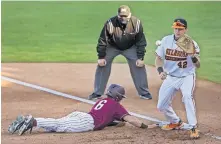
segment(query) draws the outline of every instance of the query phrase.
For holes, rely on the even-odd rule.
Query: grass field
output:
[[[172,32],[171,26],[173,19],[179,16],[186,18],[189,23],[189,33],[198,43],[201,49],[201,67],[197,72],[199,77],[205,79],[216,82],[221,83],[221,39],[221,2],[60,2],[8,2],[4,1],[2,4],[2,62],[96,62],[96,46],[99,35],[105,21],[116,14],[117,8],[122,4],[126,4],[130,6],[134,15],[140,18],[143,24],[145,33],[149,44],[147,48],[147,53],[145,57],[146,64],[154,64],[154,52],[156,47],[154,45],[155,41]],[[118,57],[114,62],[125,62],[124,57]]]

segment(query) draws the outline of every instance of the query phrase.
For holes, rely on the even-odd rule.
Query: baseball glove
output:
[[[195,47],[193,41],[191,37],[185,34],[177,40],[176,44],[184,51],[189,54],[194,54],[195,52]]]

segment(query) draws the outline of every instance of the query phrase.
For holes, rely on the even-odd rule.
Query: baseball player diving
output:
[[[23,135],[25,132],[30,130],[30,134],[33,127],[45,129],[47,132],[83,132],[97,130],[101,130],[107,126],[113,126],[122,124],[124,121],[129,123],[135,126],[143,129],[156,127],[158,124],[147,125],[142,122],[135,117],[130,115],[126,109],[119,102],[124,98],[126,98],[125,94],[125,90],[122,86],[115,84],[111,84],[108,89],[106,94],[108,98],[103,98],[96,102],[92,108],[89,113],[82,112],[78,111],[75,111],[64,117],[58,119],[50,118],[35,118],[31,115],[23,116],[18,116],[15,121],[10,124],[8,129],[9,133],[14,134],[12,133],[18,132],[19,135]],[[116,122],[114,121],[120,121],[121,123]]]
[[[188,37],[186,33],[187,31],[187,21],[182,18],[178,18],[174,20],[172,27],[175,34],[165,36],[161,41],[161,43],[158,43],[158,46],[156,50],[156,54],[155,65],[159,73],[159,77],[164,80],[159,90],[159,95],[157,107],[161,112],[163,112],[168,121],[170,121],[170,124],[164,125],[162,127],[163,130],[169,130],[178,129],[183,126],[183,122],[176,114],[171,106],[173,97],[176,91],[181,90],[182,94],[182,101],[185,106],[187,118],[189,124],[190,136],[192,138],[199,138],[199,132],[196,128],[197,123],[196,114],[195,103],[193,97],[193,93],[195,86],[195,80],[196,78],[195,69],[200,67],[200,61],[199,54],[200,50],[198,44],[193,40]]]

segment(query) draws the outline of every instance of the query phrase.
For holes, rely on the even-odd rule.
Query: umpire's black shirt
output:
[[[131,48],[134,44],[137,48],[137,55],[139,59],[143,59],[146,51],[145,48],[147,44],[145,36],[143,32],[143,28],[141,23],[139,19],[133,16],[130,18],[128,23],[126,24],[128,25],[122,25],[118,19],[118,17],[116,16],[111,18],[105,23],[105,24],[101,32],[100,37],[98,41],[97,47],[98,57],[99,59],[104,58],[105,58],[106,54],[106,49],[108,45],[114,46],[115,47],[120,50],[125,50]]]

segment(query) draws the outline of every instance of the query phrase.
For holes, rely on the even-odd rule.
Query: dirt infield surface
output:
[[[183,143],[221,143],[221,140],[218,140],[205,135],[205,134],[209,133],[214,135],[221,136],[221,85],[201,80],[197,80],[197,84],[195,92],[195,96],[199,126],[201,133],[201,138],[197,140],[190,140],[189,135],[187,131],[163,131],[158,128],[149,130],[145,130],[134,127],[128,124],[124,127],[120,128],[108,127],[101,131],[81,133],[46,133],[40,130],[34,130],[31,135],[27,133],[23,136],[12,135],[8,134],[7,129],[9,124],[19,114],[31,114],[36,117],[61,117],[75,110],[88,112],[91,107],[91,105],[58,96],[37,90],[12,83],[2,80],[2,123],[1,131],[3,144],[19,144],[23,143],[50,144],[104,144],[111,144],[115,143],[120,144],[130,143],[137,144],[147,144],[170,143],[176,144]],[[84,98],[87,98],[93,89],[93,83],[96,64],[78,64],[34,63],[9,63],[7,64],[2,64],[2,75],[22,81]],[[158,97],[157,96],[158,90],[162,81],[158,77],[154,68],[149,66],[147,68],[148,79],[150,90],[153,96],[153,100],[143,100],[138,97],[130,75],[128,66],[125,64],[113,64],[112,71],[110,78],[109,83],[117,83],[123,85],[126,89],[126,93],[128,98],[124,100],[122,104],[130,111],[137,113],[142,114],[162,120],[165,120],[163,114],[157,111],[156,106]],[[186,122],[184,106],[181,101],[181,96],[178,92],[173,102],[173,106],[178,115]],[[154,122],[146,122],[150,123]]]

